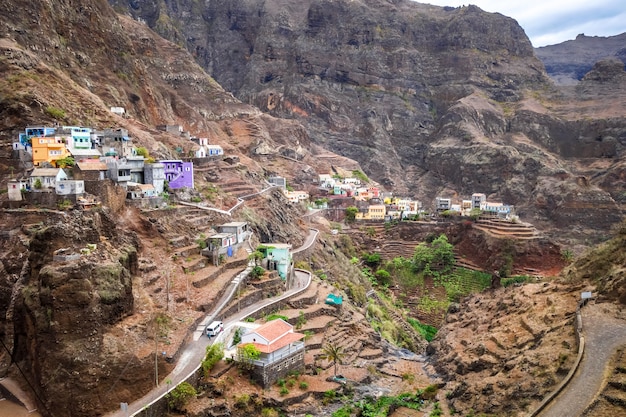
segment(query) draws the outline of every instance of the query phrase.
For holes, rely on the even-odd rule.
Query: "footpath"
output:
[[[605,379],[606,368],[610,362],[612,356],[620,346],[626,344],[626,319],[617,318],[615,312],[606,310],[615,307],[612,305],[591,303],[582,308],[585,344],[585,350],[582,360],[574,377],[558,396],[538,415],[542,417],[580,416],[593,401],[602,389]]]

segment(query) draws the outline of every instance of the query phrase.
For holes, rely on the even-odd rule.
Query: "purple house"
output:
[[[194,188],[193,167],[193,162],[184,162],[180,160],[160,160],[159,162],[164,165],[165,180],[168,181],[169,188],[173,189],[188,188]]]

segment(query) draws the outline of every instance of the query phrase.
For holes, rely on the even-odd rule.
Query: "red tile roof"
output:
[[[292,343],[305,337],[305,335],[301,333],[297,333],[289,333],[280,338],[276,340],[272,343],[268,345],[256,343],[252,343],[260,352],[268,354],[276,351]]]
[[[265,339],[269,341],[270,344],[279,338],[292,330],[293,326],[281,319],[276,319],[269,322],[261,326],[254,330],[254,332]]]

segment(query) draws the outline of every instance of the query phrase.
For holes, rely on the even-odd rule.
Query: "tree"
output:
[[[327,343],[322,349],[323,352],[320,358],[328,360],[334,363],[334,375],[337,376],[337,368],[338,364],[343,364],[343,359],[346,355],[343,349],[343,347],[338,345],[334,343]]]
[[[347,207],[345,210],[346,221],[351,222],[355,221],[356,217],[356,215],[358,212],[359,211],[357,207],[353,206],[349,206],[351,207]]]
[[[222,343],[217,343],[207,346],[205,358],[203,359],[201,364],[205,378],[214,366],[223,358],[224,354],[224,349]]]
[[[254,344],[248,343],[242,346],[238,346],[237,350],[237,354],[239,366],[243,369],[251,370],[254,366],[253,361],[258,360],[260,357],[261,352]]]
[[[259,266],[260,261],[265,257],[263,256],[265,256],[263,252],[257,249],[257,250],[251,253],[248,258],[250,260],[254,260],[254,262],[255,266]]]
[[[75,159],[71,156],[66,157],[56,160],[56,166],[60,168],[73,167],[75,164]]]
[[[35,189],[41,189],[42,187],[42,182],[40,178],[37,178],[33,184]]]

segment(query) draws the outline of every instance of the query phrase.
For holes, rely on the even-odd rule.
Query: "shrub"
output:
[[[205,358],[203,360],[201,365],[205,376],[208,376],[208,374],[215,365],[222,359],[224,355],[224,351],[222,343],[215,343],[215,344],[207,346]]]
[[[289,389],[288,391],[287,387],[282,387],[279,392],[281,396],[283,396],[289,394]]]
[[[301,390],[305,390],[308,389],[308,385],[309,386],[307,382],[305,381],[301,381],[299,385],[299,387]]]
[[[57,108],[53,106],[47,106],[45,109],[46,114],[47,114],[53,118],[59,120],[65,118],[66,114],[64,110]]]
[[[250,274],[251,278],[256,279],[260,278],[261,277],[265,274],[265,270],[263,267],[259,266],[255,266],[251,271]]]
[[[279,415],[278,411],[272,408],[263,408],[261,412],[261,416],[264,417],[279,417]]]
[[[266,321],[270,321],[278,319],[281,319],[285,321],[288,321],[288,317],[278,314],[273,313],[275,314],[271,314],[266,317]]]
[[[188,402],[197,395],[195,388],[187,382],[182,382],[167,395],[168,404],[172,409],[176,410],[181,411]]]

